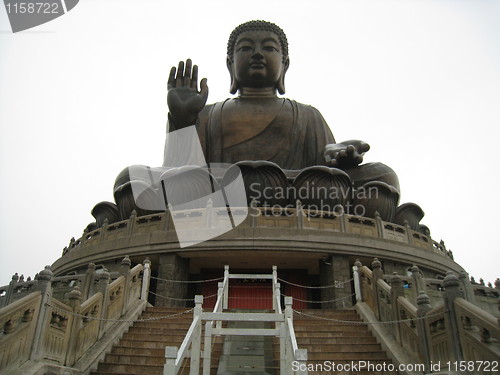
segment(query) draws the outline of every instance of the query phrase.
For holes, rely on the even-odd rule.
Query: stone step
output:
[[[150,311],[152,312],[144,312],[142,316],[142,319],[153,319],[151,320],[162,318],[160,319],[173,321],[178,320],[192,320],[193,318],[193,314],[192,312],[182,313],[184,314],[169,312],[156,312]]]
[[[164,347],[158,348],[142,348],[122,346],[114,346],[111,351],[110,355],[119,355],[124,356],[128,355],[133,356],[156,357],[164,357],[165,349]],[[221,352],[222,348],[221,343],[215,343],[212,348],[212,356],[217,356]]]
[[[352,353],[324,352],[319,352],[309,351],[312,348],[303,347],[308,349],[308,355],[308,360],[320,360],[324,361],[331,360],[341,360],[350,361],[348,360],[360,361],[364,360],[369,361],[375,360],[384,361],[384,360],[389,361],[385,353],[381,351],[374,352]]]
[[[293,316],[304,318],[309,318],[305,315],[301,315],[303,314],[319,316],[325,317],[332,316],[332,317],[347,316],[360,317],[355,310],[339,310],[319,309],[301,309],[297,311]]]
[[[137,322],[133,325],[136,327],[164,327],[168,328],[178,326],[185,327],[189,328],[192,322],[192,319],[184,321],[178,320],[174,320],[165,319],[161,320],[155,320],[149,321]]]
[[[165,346],[180,346],[185,336],[186,335],[182,335],[177,338],[169,338],[168,342],[164,340],[160,341],[152,341],[148,339],[145,340],[143,339],[138,340],[122,339],[119,344],[121,346],[133,348],[139,348],[160,349],[164,350]]]
[[[350,344],[332,344],[327,341],[319,344],[309,344],[301,342],[301,348],[307,349],[309,353],[310,352],[341,353],[365,353],[376,352],[381,351],[381,347],[379,343],[368,344],[364,343]],[[279,345],[275,350],[279,351]]]
[[[320,345],[331,344],[333,345],[338,344],[345,345],[349,345],[354,344],[358,346],[362,338],[363,344],[377,344],[375,337],[371,336],[367,336],[341,337],[337,336],[333,337],[308,337],[302,336],[299,341],[304,345]],[[296,335],[298,341],[300,336]]]
[[[128,332],[124,334],[123,338],[129,340],[146,340],[159,341],[163,341],[167,340],[166,335],[162,334],[149,334]],[[167,335],[170,337],[184,337],[187,331],[187,330],[180,329],[178,330],[171,330],[173,331]]]
[[[183,326],[181,325],[175,325],[170,327],[158,326],[160,327],[142,326],[138,326],[133,325],[128,331],[128,333],[133,333],[154,334],[158,334],[162,335],[166,334],[170,334],[174,332],[187,332],[190,325]]]
[[[132,374],[163,375],[163,365],[151,365],[147,364],[143,365],[125,364],[110,362],[103,362],[99,364],[97,371],[93,371],[91,374],[95,375],[110,374]]]
[[[346,325],[361,326],[365,325],[359,317],[357,318],[352,317],[348,319],[338,319],[344,321],[331,321],[312,319],[302,319],[294,318],[293,325],[309,325],[313,326],[317,325],[322,326],[337,326],[339,325],[344,326]]]
[[[328,330],[324,329],[319,329],[322,327],[310,328],[308,326],[296,327],[294,326],[293,328],[297,337],[332,337],[343,336],[341,337],[350,336],[354,337],[358,336],[360,337],[367,336],[371,336],[371,333],[366,326],[365,328],[360,327],[356,330],[354,329],[350,329],[346,330],[341,327],[329,327]]]
[[[145,313],[155,312],[156,313],[180,313],[185,311],[189,309],[185,307],[164,307],[148,306],[144,312]]]

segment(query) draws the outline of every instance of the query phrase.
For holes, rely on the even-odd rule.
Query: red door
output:
[[[249,280],[229,279],[229,296],[228,305],[229,309],[272,309],[272,284],[271,280]],[[295,309],[304,309],[308,308],[307,298],[308,294],[308,289],[301,286],[307,284],[307,272],[303,271],[295,271],[285,270],[281,276],[279,269],[277,274],[285,281],[279,281],[281,284],[282,302],[283,304],[283,295],[293,297],[293,303],[292,307]],[[204,296],[203,309],[210,310],[214,308],[217,298],[218,281],[202,283],[201,290],[201,294]],[[220,276],[221,272],[213,270],[205,270],[202,275],[201,279],[212,279]],[[261,271],[253,272],[245,269],[244,273],[264,273]]]
[[[236,280],[231,280],[229,291],[229,299],[228,303],[229,309],[264,309],[271,310],[273,305],[272,300],[273,295],[272,290],[272,282],[249,282],[247,283]]]

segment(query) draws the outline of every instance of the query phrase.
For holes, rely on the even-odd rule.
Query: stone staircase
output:
[[[163,370],[165,346],[180,346],[192,321],[192,312],[173,317],[135,323],[112,350],[91,374],[96,375],[149,375],[163,375]],[[338,364],[350,364],[365,361],[375,365],[391,362],[369,330],[366,324],[347,324],[294,314],[294,328],[299,348],[308,350],[308,365],[319,365],[331,360]],[[267,371],[260,366],[252,369],[239,368],[228,372],[219,372],[230,374],[262,374],[273,373],[279,375],[279,339],[275,338],[273,342],[274,361],[266,366]],[[359,315],[353,310],[301,310],[300,312],[325,318],[361,322]],[[166,316],[181,313],[185,308],[170,308],[150,307],[142,314],[141,319]],[[310,371],[311,374],[319,375],[323,374],[396,375],[398,372],[357,370],[335,372],[331,371],[320,371],[317,366],[318,371]],[[211,375],[217,375],[223,346],[223,337],[217,337],[212,352]],[[189,359],[186,359],[179,374],[189,374]],[[248,338],[244,346],[255,346]]]
[[[363,361],[382,365],[392,363],[369,330],[366,324],[349,324],[325,320],[298,314],[294,314],[294,326],[298,347],[308,351],[308,365],[320,365],[328,361],[344,365]],[[301,313],[318,316],[329,319],[344,320],[360,322],[362,321],[355,310],[315,310],[300,310]],[[326,374],[386,375],[396,375],[398,372],[354,369],[347,371],[319,371],[320,366],[317,371],[308,372],[315,375]],[[275,347],[275,359],[279,358],[279,342]]]
[[[177,316],[144,322],[135,322],[129,330],[112,350],[91,374],[96,375],[162,375],[165,361],[165,346],[180,346],[186,334],[193,319],[192,312]],[[148,307],[139,319],[145,319],[172,315],[182,313],[187,308]],[[213,346],[212,357],[211,375],[216,375],[222,344],[222,338],[217,338]],[[189,374],[189,358],[184,362],[179,374]]]

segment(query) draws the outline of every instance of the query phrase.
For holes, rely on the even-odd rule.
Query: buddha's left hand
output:
[[[370,147],[368,143],[358,140],[351,140],[340,143],[326,145],[323,152],[326,164],[333,167],[340,168],[347,168],[356,166],[362,163],[364,153],[368,151]]]

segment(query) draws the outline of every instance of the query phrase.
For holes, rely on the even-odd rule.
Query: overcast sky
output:
[[[323,114],[337,140],[363,139],[372,145],[364,160],[379,161],[391,166],[399,175],[402,192],[401,202],[416,202],[427,213],[421,223],[428,225],[435,240],[443,239],[457,261],[474,276],[492,282],[499,276],[500,244],[498,240],[499,185],[500,65],[500,1],[289,1],[114,1],[82,0],[72,11],[56,20],[24,32],[12,34],[4,8],[0,10],[0,285],[6,285],[14,272],[31,276],[56,260],[72,236],[78,238],[93,219],[89,212],[98,201],[111,201],[114,178],[126,166],[136,164],[161,166],[167,113],[166,98],[169,68],[188,56],[199,65],[201,77],[208,77],[210,103],[229,97],[229,78],[225,64],[227,38],[236,25],[252,19],[264,19],[279,24],[288,35],[291,65],[286,78],[287,97],[315,106]]]

